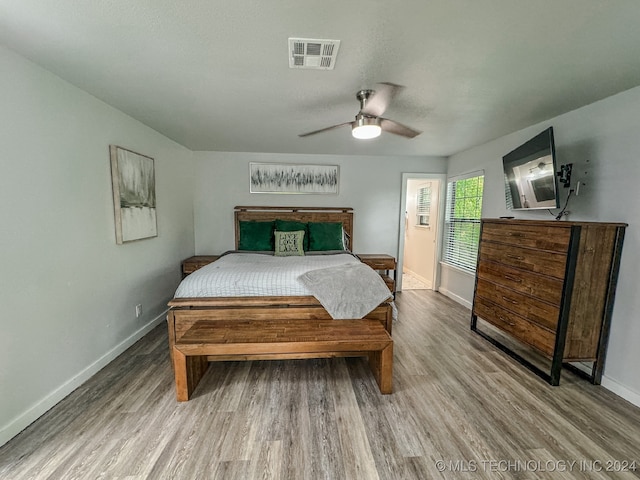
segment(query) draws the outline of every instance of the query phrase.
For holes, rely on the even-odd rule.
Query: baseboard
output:
[[[470,310],[472,309],[472,304],[468,301],[462,297],[459,296],[442,287],[439,287],[437,291],[450,298],[456,302],[464,306]]]
[[[621,384],[617,381],[605,375],[603,375],[601,382],[602,387],[603,387],[638,407],[640,407],[640,393],[636,392]]]
[[[131,346],[155,327],[165,320],[167,311],[165,311],[135,332],[76,375],[57,388],[35,404],[30,407],[11,422],[0,429],[0,446],[5,444],[54,406],[62,400]]]

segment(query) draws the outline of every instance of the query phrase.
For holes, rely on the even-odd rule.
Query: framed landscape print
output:
[[[250,193],[278,193],[301,194],[338,194],[339,167],[335,165],[284,164],[270,163],[256,163],[250,162]]]
[[[110,153],[115,222],[116,238],[117,245],[128,242],[157,236],[155,177],[154,159],[149,157],[111,144]]]

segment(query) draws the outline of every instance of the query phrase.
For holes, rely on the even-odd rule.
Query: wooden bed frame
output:
[[[174,298],[168,304],[170,308],[167,316],[170,352],[172,352],[177,340],[198,321],[215,321],[277,319],[331,319],[330,315],[314,296],[272,296],[268,297],[218,297],[196,298]],[[239,222],[248,220],[267,221],[278,219],[306,222],[342,222],[346,233],[350,240],[350,250],[353,251],[353,210],[348,208],[300,207],[249,207],[241,206],[234,208],[236,248],[239,240]],[[390,335],[392,328],[392,308],[390,299],[371,311],[365,318],[379,320]],[[291,356],[248,354],[244,358],[248,360],[290,358]],[[325,357],[344,356],[354,356],[345,351],[326,352]],[[237,360],[238,355],[228,358]],[[308,358],[301,354],[298,358]],[[218,356],[215,360],[225,359]],[[319,356],[314,353],[313,358]]]

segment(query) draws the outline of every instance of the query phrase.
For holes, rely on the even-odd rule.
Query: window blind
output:
[[[429,184],[419,188],[417,198],[417,224],[419,225],[428,226],[430,223],[431,199],[431,184]]]
[[[447,187],[445,219],[445,239],[443,251],[443,262],[455,266],[471,273],[475,272],[476,267],[480,232],[480,223],[482,208],[482,200],[484,181],[484,174],[476,176],[449,181]]]

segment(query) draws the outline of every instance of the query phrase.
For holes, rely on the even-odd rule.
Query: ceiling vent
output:
[[[334,69],[337,54],[339,49],[340,40],[325,40],[297,38],[288,38],[289,48],[289,68],[315,69],[328,70]]]

